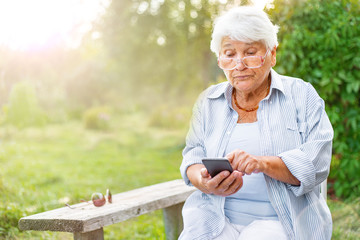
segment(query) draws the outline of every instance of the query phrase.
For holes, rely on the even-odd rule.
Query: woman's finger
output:
[[[207,181],[206,185],[209,191],[217,195],[218,195],[219,190],[219,188],[221,192],[222,191],[220,187],[220,185],[224,180],[225,179],[230,175],[230,172],[228,171],[222,171],[214,177]]]
[[[234,171],[226,180],[223,181],[225,182],[221,184],[222,188],[222,196],[226,196],[231,195],[237,192],[241,187],[243,183],[242,178],[243,174],[237,171]]]
[[[206,168],[202,168],[200,171],[202,177],[204,178],[208,178],[210,175],[207,170]]]
[[[235,156],[235,152],[233,152],[235,151],[231,152],[224,157],[228,159],[231,164],[232,162],[233,161]]]
[[[234,158],[232,162],[232,166],[234,170],[238,169],[240,165],[242,165],[247,156],[247,153],[245,151],[238,149],[233,152],[234,154]]]
[[[242,188],[243,184],[243,175],[240,171],[239,173],[240,177],[238,177],[236,182],[234,184],[235,189],[233,193],[233,194],[237,192]]]
[[[225,179],[230,175],[230,172],[226,170],[224,171],[223,171],[219,173],[214,177],[212,179],[212,184],[217,185],[215,186],[219,186],[224,180]]]

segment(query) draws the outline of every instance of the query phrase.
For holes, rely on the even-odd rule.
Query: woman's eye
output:
[[[225,52],[225,56],[227,57],[231,57],[235,56],[235,53],[231,52]]]

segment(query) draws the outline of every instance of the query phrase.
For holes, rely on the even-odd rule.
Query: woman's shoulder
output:
[[[312,85],[308,82],[307,82],[300,78],[296,77],[289,76],[283,75],[276,73],[276,74],[281,81],[284,86],[287,87],[293,88],[300,87],[309,87],[307,86]]]
[[[321,102],[323,101],[321,97],[319,95],[317,91],[310,82],[308,82],[300,78],[287,76],[283,75],[277,74],[278,78],[283,86],[283,90],[285,94],[286,95],[296,99],[296,101],[303,102],[309,102],[307,101],[315,102],[319,101]]]
[[[294,77],[283,75],[276,73],[278,78],[283,86],[284,87],[284,91],[293,94],[297,95],[301,94],[310,95],[308,94],[314,95],[312,94],[318,95],[316,90],[311,83],[307,81],[297,77]]]

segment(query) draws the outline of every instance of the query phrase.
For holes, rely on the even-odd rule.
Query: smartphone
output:
[[[212,176],[210,177],[214,177],[219,173],[225,170],[229,171],[231,174],[233,171],[233,169],[228,159],[226,158],[203,158],[202,161],[210,175]]]

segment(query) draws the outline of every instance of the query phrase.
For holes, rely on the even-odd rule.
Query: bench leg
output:
[[[185,203],[181,203],[176,205],[168,207],[163,209],[164,222],[165,226],[166,239],[169,240],[176,240],[180,236],[181,232],[183,229],[182,208],[184,204]]]
[[[326,202],[327,198],[327,178],[325,181],[321,183],[321,193],[325,200]]]
[[[76,232],[74,234],[74,240],[104,240],[104,235],[103,228],[102,228],[89,232],[82,233]]]

